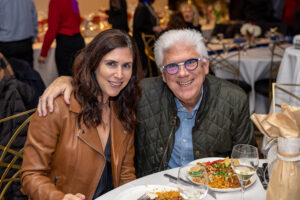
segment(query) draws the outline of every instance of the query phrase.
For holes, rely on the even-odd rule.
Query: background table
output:
[[[47,87],[50,83],[58,77],[58,74],[55,59],[55,52],[56,42],[54,41],[51,46],[51,48],[50,48],[44,64],[42,64],[38,63],[38,57],[39,57],[42,46],[42,43],[35,43],[33,44],[34,56],[34,69],[40,73],[42,79]],[[88,44],[94,38],[90,37],[86,37],[85,40],[85,44]]]
[[[262,96],[255,93],[255,82],[260,79],[269,78],[271,58],[271,50],[267,47],[260,47],[258,48],[252,48],[247,50],[246,53],[241,52],[240,64],[239,68],[240,70],[240,80],[244,81],[250,85],[252,89],[250,93],[249,100],[250,113],[256,112],[257,113],[267,113],[268,108],[266,103],[267,99]],[[216,76],[222,78],[226,79],[230,79],[234,78],[233,74],[224,71],[220,69],[215,71]],[[238,56],[233,57],[228,59],[228,61],[236,65],[238,61]],[[278,56],[273,60],[276,62],[280,62],[281,60]],[[229,56],[237,52],[231,52],[226,55]],[[283,51],[277,53],[283,54]]]
[[[276,81],[278,83],[299,84],[300,84],[300,49],[295,49],[294,45],[290,47],[286,48],[278,73]],[[275,94],[276,94],[275,99],[276,104],[287,103],[291,105],[300,106],[300,102],[298,101],[294,98],[276,89]],[[293,87],[287,86],[282,86],[283,88],[288,90],[297,95],[298,96],[300,96],[300,86]],[[280,112],[280,108],[276,108],[276,112]]]
[[[177,185],[171,182],[168,181],[170,180],[163,175],[163,174],[167,173],[173,175],[173,176],[177,176],[178,170],[178,168],[174,168],[176,169],[172,169],[152,174],[138,179],[128,183],[113,190],[97,198],[96,200],[114,200],[115,197],[121,192],[127,189],[137,186],[149,184],[147,185],[164,185],[173,187],[177,187]],[[261,182],[260,183],[258,176],[257,179],[255,183],[251,186],[246,189],[245,196],[245,200],[265,200],[266,198],[266,192],[263,188]],[[226,193],[216,192],[216,194],[217,200],[237,200],[241,198],[241,191],[237,191],[235,192],[230,192]],[[206,196],[205,200],[210,200],[214,199],[210,196]],[[261,160],[260,164],[265,161],[266,160]]]

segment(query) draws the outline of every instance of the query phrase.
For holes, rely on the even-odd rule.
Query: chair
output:
[[[7,191],[13,182],[20,181],[20,173],[23,150],[23,146],[21,149],[16,149],[12,148],[12,144],[16,139],[20,132],[24,131],[25,126],[26,127],[30,120],[32,115],[31,114],[28,118],[27,116],[31,113],[35,111],[37,109],[32,109],[27,111],[26,111],[0,120],[0,124],[6,122],[10,120],[14,120],[22,116],[25,117],[25,121],[20,125],[12,135],[6,145],[0,145],[0,152],[2,152],[0,155],[0,163],[1,171],[4,167],[3,173],[1,174],[0,181],[0,200],[4,200],[4,196]]]
[[[262,79],[255,82],[255,91],[260,94],[268,98],[268,106],[270,105],[272,98],[272,83],[276,81],[277,74],[280,66],[280,62],[275,62],[275,59],[278,58],[282,58],[283,55],[277,52],[280,51],[284,52],[284,48],[281,43],[275,42],[272,47],[271,50],[271,58],[269,74],[269,78],[265,79]]]
[[[0,81],[5,77],[14,77],[14,73],[12,68],[8,61],[7,60],[1,52],[0,53]]]
[[[239,43],[235,44],[229,48],[227,48],[228,51],[235,50],[237,51],[228,55],[227,56],[225,50],[219,51],[210,46],[216,44],[209,42],[206,44],[208,51],[209,51],[214,54],[210,56],[210,66],[214,71],[219,70],[229,73],[233,75],[233,79],[225,79],[239,86],[248,94],[251,90],[251,86],[245,82],[240,80],[240,68],[239,70],[240,64],[240,50],[241,48]],[[237,62],[236,64],[229,61],[229,59],[234,57],[237,57]],[[223,48],[226,49],[225,44],[223,44]]]
[[[155,67],[152,65],[155,65],[154,49],[154,43],[156,39],[155,35],[151,34],[148,34],[142,33],[142,36],[143,42],[145,46],[145,53],[147,57],[147,62],[148,66],[149,76],[152,77],[153,75],[153,70],[155,70],[159,71],[156,66]],[[156,69],[153,69],[154,68]]]
[[[280,107],[280,104],[281,103],[286,103],[290,105],[294,105],[300,106],[300,89],[300,84],[279,83],[274,82],[276,83],[272,83],[272,89],[273,105],[272,103],[273,112],[276,112],[276,107]],[[278,91],[281,91],[283,95],[280,95]],[[281,102],[279,103],[278,101],[280,101]],[[299,88],[295,88],[298,87],[299,87]]]

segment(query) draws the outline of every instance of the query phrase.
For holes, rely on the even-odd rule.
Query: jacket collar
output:
[[[123,148],[123,144],[125,139],[128,132],[126,131],[118,118],[117,105],[115,101],[110,101],[111,109],[110,129],[111,141],[111,156],[112,162],[117,163],[122,162],[120,157],[121,153],[120,152]],[[104,152],[98,133],[97,129],[93,127],[87,127],[81,120],[80,125],[80,129],[78,129],[77,135],[88,145],[99,153],[104,156]],[[75,98],[74,93],[72,93],[70,100],[70,111],[71,111],[78,114],[82,111],[82,108],[78,101]],[[114,180],[115,183],[118,180]]]

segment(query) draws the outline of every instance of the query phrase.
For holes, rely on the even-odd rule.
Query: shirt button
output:
[[[184,140],[182,141],[186,143],[188,141],[186,139],[182,139]]]
[[[184,157],[181,159],[185,161],[187,159]]]
[[[163,147],[160,147],[160,151],[163,151]]]
[[[195,150],[195,155],[198,156],[199,156],[200,152],[197,150],[196,152]]]
[[[188,120],[188,118],[183,119],[186,120]]]

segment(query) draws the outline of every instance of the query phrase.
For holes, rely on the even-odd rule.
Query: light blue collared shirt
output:
[[[37,35],[37,26],[38,26],[36,9],[34,4],[32,0],[0,0],[0,42],[6,42],[17,41],[26,39],[30,38],[34,39]]]
[[[192,137],[192,129],[194,126],[195,122],[196,114],[201,103],[203,95],[203,87],[202,85],[201,92],[201,96],[199,100],[193,110],[190,114],[187,109],[183,106],[179,100],[175,97],[176,107],[177,105],[178,114],[177,114],[180,119],[180,126],[178,130],[176,131],[175,136],[175,142],[174,147],[172,151],[171,157],[168,164],[168,169],[173,168],[179,167],[185,165],[194,160],[193,148]]]

